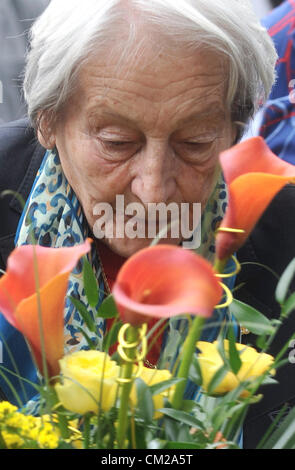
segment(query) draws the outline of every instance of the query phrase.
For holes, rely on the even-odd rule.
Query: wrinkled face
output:
[[[212,52],[202,51],[189,55],[184,52],[164,49],[156,53],[152,47],[145,49],[145,54],[130,63],[127,58],[118,65],[120,55],[113,54],[111,60],[108,56],[92,58],[81,70],[78,87],[59,120],[54,131],[54,143],[57,147],[65,174],[81,203],[90,228],[94,231],[98,218],[98,203],[107,203],[113,211],[106,224],[112,223],[114,235],[118,221],[122,222],[122,208],[116,204],[116,195],[124,196],[124,208],[132,203],[138,203],[143,209],[143,213],[134,212],[139,224],[148,225],[148,203],[175,203],[180,208],[182,203],[190,203],[190,218],[193,219],[192,203],[201,203],[203,210],[216,182],[218,171],[218,154],[233,144],[234,136],[233,127],[225,105],[226,74],[224,61]],[[152,241],[146,229],[146,238],[131,238],[124,233],[120,238],[106,236],[104,240],[114,251],[126,257],[146,246]],[[178,244],[182,237],[181,233],[173,239],[168,231],[168,237],[162,242]],[[130,215],[124,217],[124,223],[130,222]]]

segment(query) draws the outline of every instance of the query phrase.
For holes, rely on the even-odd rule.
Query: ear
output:
[[[50,117],[48,115],[45,111],[45,113],[41,113],[38,117],[37,136],[40,143],[43,147],[49,150],[53,149],[55,146],[56,140],[54,131],[53,120],[48,118]]]

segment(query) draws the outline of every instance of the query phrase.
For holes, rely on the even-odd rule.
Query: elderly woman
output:
[[[275,49],[265,30],[260,26],[247,0],[88,0],[52,0],[48,8],[35,24],[31,33],[31,47],[27,58],[24,91],[28,106],[29,120],[11,124],[1,129],[0,149],[1,169],[0,190],[11,189],[17,191],[27,202],[21,218],[21,209],[17,198],[1,199],[0,259],[3,270],[9,254],[15,245],[30,243],[33,234],[38,244],[55,247],[68,246],[79,243],[89,235],[96,236],[99,204],[107,204],[112,209],[110,218],[105,219],[104,237],[99,230],[91,259],[101,290],[109,291],[118,269],[124,260],[138,250],[149,245],[152,239],[146,231],[143,237],[128,236],[122,228],[130,222],[130,215],[121,213],[130,204],[137,203],[145,212],[135,223],[147,228],[148,203],[174,203],[178,209],[184,203],[189,204],[189,221],[194,224],[194,203],[200,203],[202,214],[202,237],[198,252],[210,260],[214,252],[214,228],[224,215],[227,193],[218,164],[218,154],[239,140],[243,127],[260,102],[267,98],[274,80]],[[85,347],[85,341],[79,330],[83,322],[69,301],[65,308],[65,348],[72,350]],[[14,331],[10,343],[23,376],[32,377],[33,373],[20,339]],[[78,266],[70,281],[68,293],[86,302]],[[170,340],[166,338],[147,359],[155,365]],[[174,235],[171,229],[162,242],[180,244],[186,240],[181,233]],[[100,320],[96,326],[102,337],[106,326]],[[123,206],[118,207],[118,195],[123,196]],[[116,233],[123,236],[111,236],[110,224]],[[209,339],[214,339],[217,333],[211,329]],[[2,330],[12,334],[4,322]],[[178,328],[170,324],[170,334]],[[4,379],[2,389],[9,390]],[[156,218],[155,224],[158,229],[161,222]]]

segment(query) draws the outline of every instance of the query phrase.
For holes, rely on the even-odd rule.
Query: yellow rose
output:
[[[139,377],[141,379],[149,386],[150,386],[172,379],[171,373],[167,370],[160,370],[143,367]],[[168,397],[171,389],[174,389],[174,386],[169,389],[167,389],[158,394],[153,396],[153,402],[155,411],[154,418],[157,419],[161,417],[162,413],[157,412],[158,409],[163,408],[164,404],[164,397]],[[136,385],[134,384],[131,391],[130,398],[133,405],[135,405],[137,401]]]
[[[227,393],[237,387],[242,381],[249,380],[253,380],[265,373],[270,368],[274,361],[274,359],[271,355],[257,352],[254,348],[238,343],[235,344],[238,351],[241,351],[240,358],[242,362],[242,365],[237,375],[230,371],[228,372],[212,393],[216,395]],[[198,359],[200,366],[203,380],[202,387],[206,392],[215,373],[224,365],[223,360],[217,349],[218,342],[211,343],[200,341],[197,344],[197,348],[201,351],[198,355]],[[229,350],[229,341],[224,339],[224,349],[227,354]],[[247,396],[249,393],[245,390],[240,396]],[[275,373],[272,369],[271,374]]]
[[[119,366],[105,353],[92,350],[87,351],[78,351],[66,356],[59,361],[61,372],[63,376],[63,383],[58,383],[55,387],[59,400],[65,408],[75,413],[84,414],[88,412],[92,412],[97,413],[100,405],[102,410],[107,411],[115,404],[117,389],[117,379],[119,375]]]

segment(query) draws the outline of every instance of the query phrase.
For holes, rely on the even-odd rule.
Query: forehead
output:
[[[141,48],[135,48],[133,55],[131,50],[122,57],[122,53],[113,51],[111,55],[101,54],[93,57],[81,68],[77,95],[80,99],[80,105],[90,117],[103,112],[113,118],[117,115],[118,119],[122,117],[150,126],[157,120],[165,120],[165,115],[177,125],[189,119],[193,115],[200,118],[225,113],[225,96],[227,80],[227,65],[223,57],[212,51],[202,49],[192,52],[184,48],[176,50],[149,44]]]

